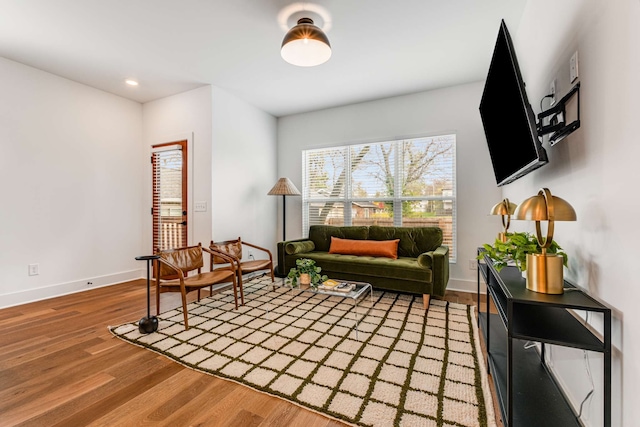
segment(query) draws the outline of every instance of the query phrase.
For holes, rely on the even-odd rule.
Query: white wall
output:
[[[483,87],[482,82],[453,87],[284,117],[278,120],[278,175],[290,178],[298,188],[302,189],[301,150],[345,144],[390,140],[395,138],[450,133],[456,133],[457,173],[457,229],[458,259],[456,264],[451,264],[449,289],[476,291],[476,271],[468,268],[470,259],[475,259],[477,247],[484,242],[492,241],[501,227],[499,218],[487,216],[491,207],[500,200],[501,192],[496,186],[478,109]],[[302,226],[301,197],[289,197],[287,201],[287,237],[292,239],[302,237]]]
[[[212,93],[210,85],[147,103],[143,105],[143,133],[142,156],[149,158],[152,145],[188,139],[188,221],[188,243],[208,245],[211,237],[211,214],[212,210],[211,185],[212,171],[211,167],[212,115],[211,99]],[[144,164],[144,207],[141,211],[143,227],[141,231],[142,244],[148,254],[153,252],[152,233],[152,217],[150,210],[152,203],[152,170],[150,162],[146,160]],[[194,212],[194,201],[203,201],[207,203],[207,212]]]
[[[0,282],[0,308],[140,277],[141,264],[133,259],[142,252],[139,235],[141,202],[140,169],[141,105],[0,57],[0,145],[0,193],[3,199],[0,211],[0,269],[3,273]],[[28,276],[28,264],[39,263],[40,275]]]
[[[219,88],[213,87],[213,144],[211,160],[214,180],[213,190],[213,240],[221,241],[240,237],[244,240],[272,250],[274,259],[277,239],[276,235],[276,197],[266,195],[277,180],[276,169],[276,119],[272,116]]]
[[[191,183],[188,205],[191,213],[190,244],[200,242],[207,246],[212,239],[218,241],[241,237],[245,240],[275,250],[276,201],[266,195],[276,179],[276,119],[242,100],[217,87],[205,86],[194,90],[148,103],[143,105],[144,140],[143,149],[145,156],[149,156],[149,148],[154,144],[187,138],[193,140],[190,147],[191,169],[189,178]],[[143,214],[143,243],[151,251],[151,216],[146,208]],[[151,207],[151,166],[147,165],[145,173],[145,203]],[[196,201],[207,201],[207,212],[195,212],[192,205]]]
[[[537,0],[528,2],[517,33],[512,35],[530,100],[535,111],[539,112],[539,101],[547,92],[552,79],[557,78],[559,95],[569,91],[568,61],[573,52],[578,50],[581,87],[581,128],[556,146],[547,149],[551,163],[505,187],[502,193],[517,203],[535,194],[540,187],[548,187],[555,194],[570,202],[577,212],[577,222],[557,223],[554,238],[569,253],[570,263],[566,278],[586,288],[614,309],[613,426],[636,426],[640,417],[640,408],[637,403],[640,392],[640,311],[635,306],[640,299],[640,289],[634,265],[638,262],[640,234],[637,224],[639,179],[635,173],[640,155],[638,140],[637,118],[640,114],[640,98],[638,94],[638,77],[640,73],[640,52],[637,47],[640,36],[640,3],[636,0],[569,0],[563,1]],[[582,351],[553,347],[551,361],[577,407],[591,387]],[[589,352],[589,360],[596,387],[595,395],[585,409],[585,422],[594,427],[602,423],[602,356]],[[531,224],[517,221],[512,225],[515,230],[534,231]],[[591,322],[599,329],[601,322],[593,317]]]

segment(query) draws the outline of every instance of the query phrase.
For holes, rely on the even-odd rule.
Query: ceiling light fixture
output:
[[[287,62],[297,66],[310,67],[322,64],[329,60],[332,54],[330,43],[326,35],[320,28],[315,25],[313,20],[309,18],[303,17],[298,20],[296,25],[287,32],[282,42],[281,49],[281,56]]]
[[[131,79],[126,79],[125,82],[128,85],[133,86],[137,86],[140,84],[136,81]]]

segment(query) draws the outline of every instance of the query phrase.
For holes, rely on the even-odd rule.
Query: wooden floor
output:
[[[0,310],[0,426],[126,426],[149,425],[184,426],[290,426],[323,427],[344,425],[280,399],[254,391],[246,387],[186,368],[166,358],[114,338],[107,329],[107,325],[117,325],[146,315],[146,281],[140,280]],[[447,292],[446,300],[475,305],[475,293]],[[162,299],[161,304],[163,311],[172,307]],[[179,299],[172,306],[180,305]]]

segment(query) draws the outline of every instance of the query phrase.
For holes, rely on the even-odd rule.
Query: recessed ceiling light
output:
[[[131,86],[137,86],[140,84],[136,81],[131,79],[127,79],[126,78],[125,83]]]

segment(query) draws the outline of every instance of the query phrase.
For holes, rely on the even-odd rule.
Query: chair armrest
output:
[[[232,255],[225,252],[209,248],[202,247],[202,250],[210,254],[210,271],[213,271],[213,257],[216,256],[223,259],[229,263],[231,270],[235,273],[237,268],[236,263],[239,267],[240,261],[237,257]]]
[[[266,252],[268,254],[270,261],[273,261],[272,255],[271,251],[267,249],[245,241],[242,241],[242,244],[246,245],[253,248]]]
[[[419,265],[425,268],[431,268],[433,279],[433,294],[437,296],[443,297],[449,280],[449,250],[448,246],[439,246],[436,250],[424,253],[419,256],[417,260]]]

